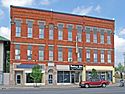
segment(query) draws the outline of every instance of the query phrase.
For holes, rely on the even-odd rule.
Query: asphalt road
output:
[[[125,87],[113,87],[99,88],[81,88],[78,87],[74,88],[18,88],[6,89],[0,90],[0,94],[125,94]]]

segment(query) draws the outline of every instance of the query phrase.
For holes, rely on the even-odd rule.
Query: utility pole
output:
[[[123,80],[125,76],[125,52],[123,53],[124,59],[124,71]]]

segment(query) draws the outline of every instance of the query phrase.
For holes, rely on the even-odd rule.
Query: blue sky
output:
[[[112,19],[114,18],[116,22],[115,25],[115,60],[116,66],[119,62],[123,63],[123,52],[125,52],[125,11],[124,13],[125,5],[125,0],[0,0],[0,35],[6,37],[6,38],[10,38],[10,5],[21,6],[36,8],[49,10],[53,9],[53,11],[56,11],[70,13],[82,15],[89,15],[89,16],[105,18]]]

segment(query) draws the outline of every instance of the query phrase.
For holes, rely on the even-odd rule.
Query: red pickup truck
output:
[[[98,87],[96,86],[107,87],[105,86],[109,85],[110,82],[105,80],[92,79],[89,81],[81,81],[79,84],[80,87],[86,87],[84,88],[93,87]]]

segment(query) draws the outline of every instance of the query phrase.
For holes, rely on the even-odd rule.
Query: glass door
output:
[[[50,74],[48,76],[48,83],[51,84],[53,83],[53,76],[54,75]]]
[[[71,72],[71,83],[75,83],[75,73],[73,72]]]
[[[18,74],[16,77],[16,84],[21,84],[21,75]]]

